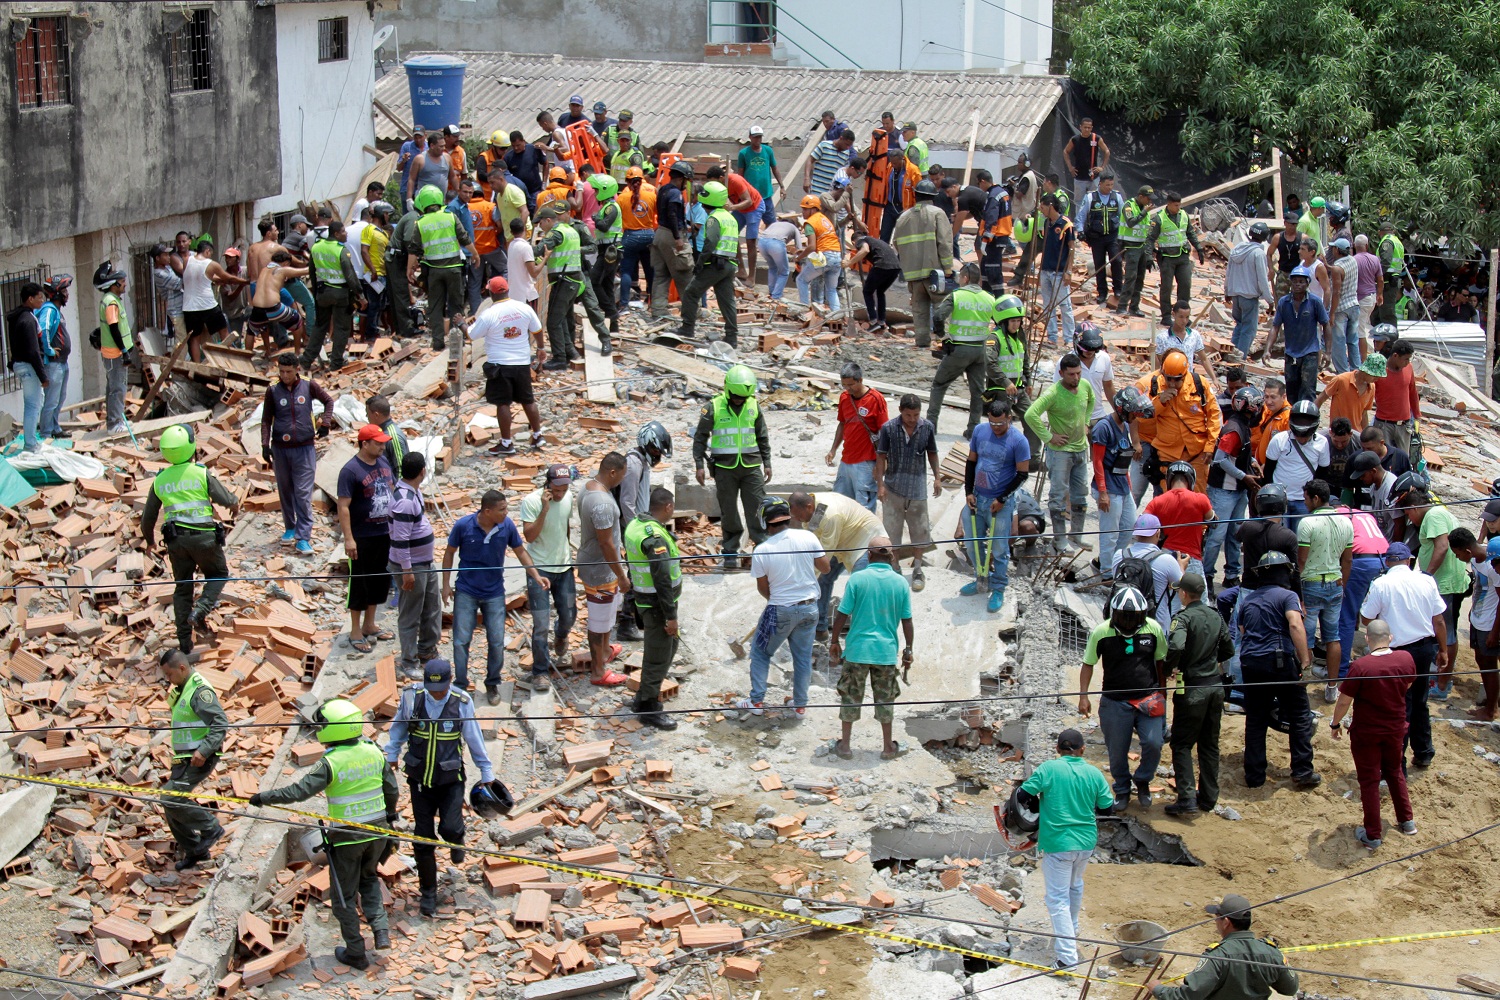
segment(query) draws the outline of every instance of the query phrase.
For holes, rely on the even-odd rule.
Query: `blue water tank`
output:
[[[408,78],[414,126],[425,131],[439,130],[450,124],[455,125],[460,123],[466,62],[445,55],[419,55],[403,62]]]

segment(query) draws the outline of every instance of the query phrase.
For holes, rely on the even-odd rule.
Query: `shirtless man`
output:
[[[309,268],[290,266],[293,258],[284,250],[279,249],[274,252],[254,285],[246,336],[247,349],[254,353],[256,332],[263,333],[267,356],[272,355],[273,339],[283,348],[287,343],[285,335],[274,337],[270,328],[271,324],[279,324],[286,332],[294,336],[294,346],[299,350],[303,347],[304,329],[302,317],[283,296],[283,289],[287,281],[307,275]]]
[[[261,234],[261,240],[249,246],[246,264],[248,276],[253,283],[257,280],[261,271],[271,260],[273,255],[280,250],[279,238],[280,234],[276,224],[268,218],[259,222],[258,227]]]

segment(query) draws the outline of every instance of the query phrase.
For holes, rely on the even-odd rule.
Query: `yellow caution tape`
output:
[[[1279,949],[1284,953],[1315,952],[1338,949],[1368,946],[1426,941],[1441,939],[1477,936],[1500,933],[1500,927],[1489,927],[1460,930],[1430,932],[1375,938],[1355,939],[1337,942],[1286,947]]]

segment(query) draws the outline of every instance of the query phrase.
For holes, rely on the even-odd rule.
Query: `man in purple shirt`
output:
[[[1357,293],[1359,312],[1358,320],[1361,352],[1361,357],[1368,357],[1370,349],[1368,340],[1373,309],[1384,302],[1383,286],[1383,268],[1378,257],[1368,251],[1368,236],[1362,234],[1354,238],[1355,261],[1357,268]]]
[[[442,616],[441,575],[434,571],[435,536],[425,511],[425,499],[419,487],[426,474],[426,459],[420,451],[403,456],[400,471],[401,479],[393,489],[390,508],[391,518],[389,534],[389,570],[398,588],[398,631],[400,647],[399,667],[410,680],[423,680],[422,665],[438,655]]]
[[[273,468],[284,525],[282,545],[294,545],[298,555],[311,555],[312,499],[317,461],[315,437],[326,437],[332,427],[333,397],[316,382],[301,376],[299,356],[291,350],[278,355],[278,381],[268,387],[262,411],[261,438],[263,460]],[[315,430],[311,406],[315,399],[323,405],[323,412]]]

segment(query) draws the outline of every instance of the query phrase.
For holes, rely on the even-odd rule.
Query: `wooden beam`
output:
[[[783,174],[783,178],[792,178],[791,183],[796,184],[804,164],[807,159],[820,140],[822,134],[820,128],[815,130],[792,165],[789,171]],[[779,200],[785,200],[788,192],[783,185]]]
[[[174,366],[187,348],[192,337],[182,336],[157,378],[149,388],[136,414],[136,420],[144,419],[152,403],[162,387],[170,376]]]
[[[133,432],[135,437],[140,438],[179,423],[191,423],[212,418],[212,410],[200,410],[185,414],[169,415],[164,417],[141,421],[133,425],[132,431],[123,431],[112,433],[100,431],[90,432],[78,439],[81,443],[104,443],[119,439],[130,438]]]
[[[962,183],[965,187],[969,186],[975,151],[975,147],[980,118],[980,112],[977,107],[973,110],[971,132],[968,141],[967,156]]]
[[[1283,188],[1280,168],[1282,155],[1279,148],[1273,147],[1271,151],[1271,169],[1275,172],[1273,176],[1273,221],[1280,219],[1285,210],[1285,206],[1283,198]]]
[[[614,382],[615,374],[612,356],[603,355],[599,336],[592,323],[585,317],[580,321],[583,328],[585,375],[588,401],[595,403],[614,405],[619,400]]]
[[[376,110],[380,112],[409,138],[415,137],[415,130],[401,119],[378,98],[372,98],[372,103]]]
[[[540,793],[512,807],[508,814],[517,817],[524,816],[560,795],[564,795],[592,781],[593,769],[584,770],[551,789]]]
[[[1238,177],[1184,197],[1181,202],[1184,207],[1242,188],[1273,176],[1279,192],[1280,180],[1280,171],[1278,166]]]

